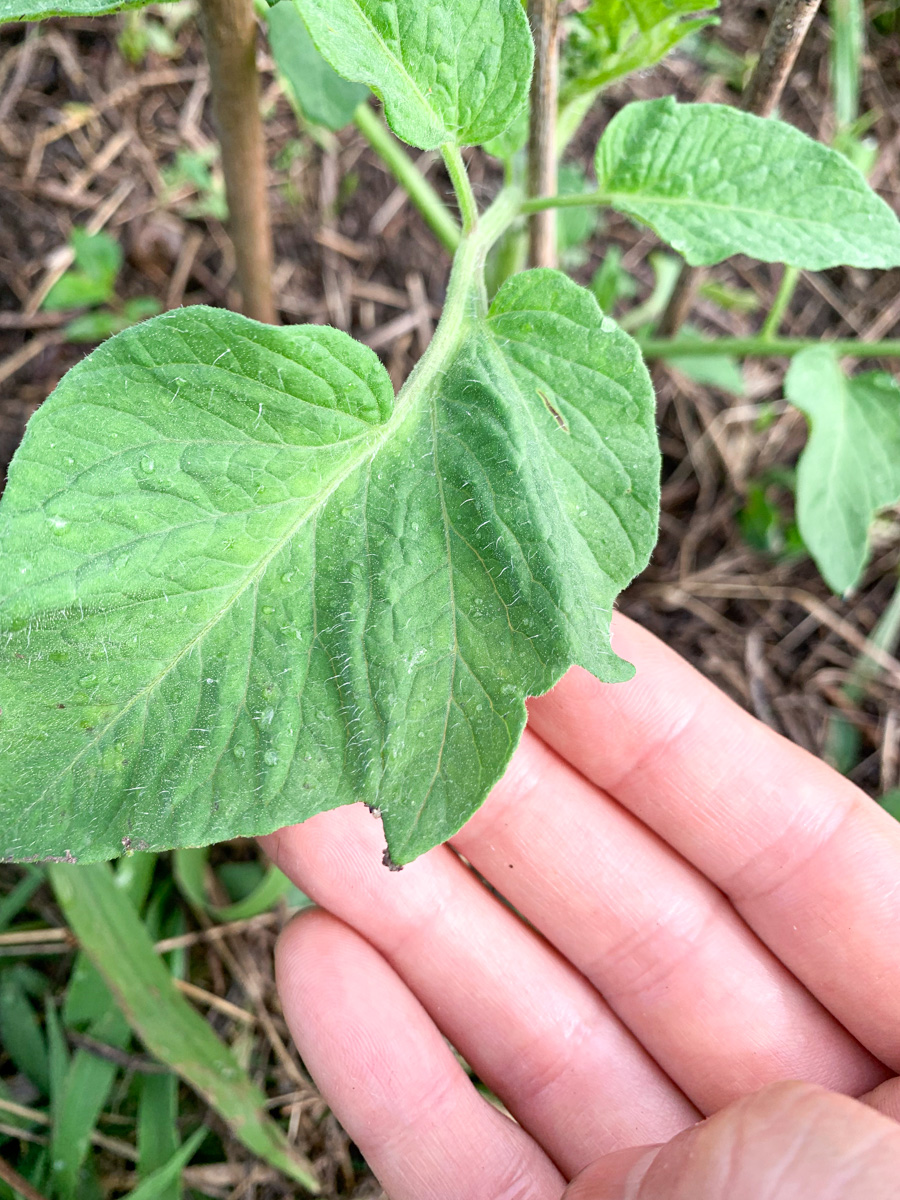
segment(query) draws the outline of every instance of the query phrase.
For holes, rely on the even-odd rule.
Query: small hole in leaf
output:
[[[554,407],[545,393],[539,389],[537,389],[538,394],[547,409],[559,426],[565,433],[569,434],[570,432],[568,425],[561,413]]]

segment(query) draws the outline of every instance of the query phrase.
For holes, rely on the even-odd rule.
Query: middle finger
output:
[[[392,875],[381,864],[381,827],[358,805],[329,812],[262,840],[275,862],[310,896],[369,940],[407,983],[438,1026],[568,1177],[601,1154],[633,1144],[666,1141],[699,1118],[699,1113],[674,1086],[583,977],[539,936],[489,893],[451,850],[441,847]]]
[[[703,1112],[710,1113],[767,1083],[788,1078],[802,1079],[856,1096],[881,1081],[886,1072],[754,935],[719,890],[647,828],[527,730],[509,770],[488,801],[452,842],[595,986],[656,1060]]]

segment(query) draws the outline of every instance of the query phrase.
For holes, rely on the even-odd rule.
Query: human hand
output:
[[[728,1190],[728,1200],[830,1196],[803,1157],[814,1143],[832,1182],[836,1160],[893,1166],[891,1189],[867,1179],[866,1200],[900,1195],[900,1128],[873,1109],[900,1120],[900,996],[900,826],[844,778],[750,717],[657,640],[624,618],[614,620],[615,647],[638,671],[628,684],[604,685],[576,669],[549,695],[530,702],[529,727],[503,781],[454,840],[393,875],[381,867],[381,828],[360,806],[339,809],[262,839],[270,855],[325,911],[303,913],[278,942],[278,978],[286,1017],[305,1064],[393,1200],[557,1200],[568,1180],[591,1167],[567,1192],[572,1199],[724,1197],[691,1181],[676,1191],[671,1163],[704,1165],[704,1146],[719,1166],[759,1169],[752,1191]],[[517,1119],[513,1125],[473,1088],[440,1034],[444,1034]],[[625,1192],[623,1180],[650,1163],[644,1148],[677,1138],[655,1159],[641,1191]],[[869,1107],[815,1089],[780,1087],[734,1105],[770,1083],[797,1079],[868,1101]],[[530,927],[494,896],[456,854],[460,854],[530,922]],[[809,1178],[806,1191],[771,1190],[791,1181],[791,1170]],[[686,1134],[702,1117],[720,1115]]]

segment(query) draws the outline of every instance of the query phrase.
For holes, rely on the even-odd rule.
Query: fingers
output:
[[[602,1153],[639,1141],[666,1140],[700,1116],[581,975],[489,892],[449,849],[440,848],[395,874],[381,866],[381,826],[358,805],[326,813],[263,840],[274,860],[304,891],[368,939],[403,978],[441,1029],[519,1121],[545,1149],[568,1178]]]
[[[859,1098],[861,1102],[870,1106],[896,1122],[900,1122],[900,1078],[894,1077]]]
[[[393,1200],[482,1200],[486,1196],[519,1200],[557,1200],[564,1186],[560,1174],[529,1136],[478,1094],[422,1007],[376,951],[342,923],[323,913],[306,913],[291,924],[279,940],[276,958],[277,981],[287,1021],[299,1052],[333,1110]]]
[[[577,772],[527,730],[510,768],[487,802],[454,839],[453,845],[592,982],[654,1058],[701,1110],[709,1113],[775,1079],[801,1077],[856,1094],[879,1083],[886,1073],[759,941],[717,889],[645,827]]]
[[[576,669],[551,693],[530,703],[530,726],[580,772],[611,794],[728,894],[738,911],[777,955],[864,1045],[896,1070],[900,1068],[900,926],[895,917],[900,875],[900,826],[856,788],[819,761],[753,719],[650,634],[620,616],[613,625],[616,651],[636,664],[636,677],[627,684],[604,685]]]
[[[581,1175],[565,1192],[565,1200],[718,1200],[761,1200],[765,1197],[798,1200],[895,1200],[900,1176],[900,1126],[851,1099],[805,1084],[791,1082],[775,1085],[734,1104],[660,1148],[650,1147],[600,1160]]]

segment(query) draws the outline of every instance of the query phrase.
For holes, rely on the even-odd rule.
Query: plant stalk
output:
[[[778,0],[757,64],[741,97],[740,107],[757,116],[770,117],[777,107],[807,31],[822,0]],[[676,333],[688,316],[702,276],[702,269],[685,264],[659,326],[660,334],[670,336]]]
[[[770,309],[760,329],[760,336],[765,339],[770,339],[776,336],[783,317],[792,299],[800,277],[800,272],[798,268],[787,265],[784,268],[777,292]]]
[[[260,111],[260,92],[256,61],[257,24],[252,0],[200,0],[201,20],[209,65],[213,107],[221,145],[223,170],[229,213],[229,231],[235,249],[237,281],[242,297],[242,309],[246,316],[271,324],[278,322],[272,287],[273,248],[266,178],[265,146]]]
[[[821,0],[778,0],[758,62],[741,97],[741,107],[746,111],[762,117],[770,117],[778,105],[804,39],[819,8]]]
[[[746,337],[726,337],[704,340],[691,337],[638,339],[645,358],[662,360],[684,356],[710,356],[726,354],[738,357],[790,357],[808,348],[825,345],[839,356],[861,359],[884,357],[900,357],[900,339],[871,342],[864,342],[854,339],[825,340],[821,338],[787,338],[765,337],[760,334]]]
[[[560,195],[549,195],[527,198],[522,201],[520,208],[521,214],[534,214],[551,209],[575,207],[592,207],[608,205],[610,201],[610,197],[604,193],[598,191]]]
[[[418,210],[439,241],[450,254],[454,253],[460,242],[460,227],[444,201],[369,104],[365,101],[357,108],[353,119],[357,127],[407,193],[411,202]]]
[[[462,155],[458,147],[447,142],[441,148],[442,155],[456,195],[462,218],[462,233],[469,234],[478,223],[478,210],[477,205]]]
[[[471,320],[483,317],[487,310],[488,300],[483,280],[483,271],[488,252],[516,216],[522,198],[515,186],[502,189],[470,235],[463,237],[454,259],[441,316],[431,341],[404,384],[398,396],[392,420],[399,420],[421,392],[433,386],[435,379],[442,375],[469,329]]]
[[[557,152],[556,141],[558,94],[558,24],[559,0],[528,0],[528,13],[536,49],[534,73],[532,78],[528,154],[527,194],[531,197],[554,196],[557,191]],[[556,218],[554,208],[534,209],[529,224],[529,262],[532,267],[554,267],[558,266]]]

